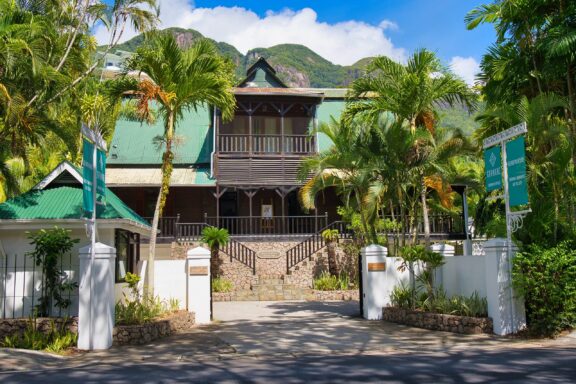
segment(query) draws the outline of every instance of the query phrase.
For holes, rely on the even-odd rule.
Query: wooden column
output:
[[[249,226],[250,234],[254,234],[253,227],[253,202],[252,200],[255,195],[257,192],[257,190],[251,189],[245,189],[247,190],[243,190],[243,191],[247,196],[249,199]]]
[[[220,227],[220,221],[219,223],[220,217],[220,213],[219,200],[222,195],[227,192],[228,188],[224,188],[220,191],[220,187],[217,183],[216,188],[216,192],[212,194],[216,199],[216,227]]]

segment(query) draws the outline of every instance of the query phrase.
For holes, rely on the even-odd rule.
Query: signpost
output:
[[[105,194],[106,189],[105,184],[105,159],[106,143],[101,134],[98,130],[91,130],[84,124],[82,125],[83,143],[83,205],[85,216],[90,218],[87,228],[91,243],[90,274],[90,325],[89,323],[90,335],[89,340],[90,350],[93,346],[93,335],[92,328],[93,312],[92,297],[93,289],[92,285],[93,281],[93,270],[95,255],[96,233],[96,220],[99,209],[104,207],[106,203]]]
[[[531,209],[516,211],[511,211],[511,207],[529,204],[527,189],[526,177],[525,144],[523,134],[527,132],[527,127],[525,121],[504,131],[485,139],[483,143],[486,178],[486,191],[500,190],[504,185],[504,194],[492,197],[492,199],[504,198],[505,203],[507,239],[508,278],[511,283],[512,263],[511,265],[512,233],[521,228],[523,218]],[[512,294],[512,284],[510,284],[510,295],[511,315],[513,318],[515,312]],[[511,323],[514,328],[516,323],[512,317]],[[513,332],[519,330],[513,328]]]

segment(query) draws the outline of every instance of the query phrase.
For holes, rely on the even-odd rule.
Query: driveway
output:
[[[315,353],[347,353],[436,350],[449,351],[470,348],[493,348],[504,345],[519,344],[518,340],[487,335],[460,335],[447,332],[434,332],[422,329],[408,327],[382,321],[366,321],[359,316],[359,302],[284,302],[222,302],[214,303],[214,318],[219,322],[210,328],[214,334],[233,348],[236,353],[247,355],[263,355],[290,354],[295,355]]]
[[[484,335],[462,335],[411,328],[380,321],[367,321],[358,317],[358,302],[229,302],[214,304],[215,321],[212,325],[197,327],[185,334],[179,334],[141,346],[127,346],[65,358],[57,358],[42,354],[10,350],[0,350],[0,382],[11,383],[83,382],[152,383],[201,382],[371,382],[375,381],[414,382],[570,382],[576,375],[576,334],[558,340],[530,341]]]

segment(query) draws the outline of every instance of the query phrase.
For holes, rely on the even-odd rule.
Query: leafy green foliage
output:
[[[514,259],[513,274],[513,281],[515,286],[524,297],[527,313],[528,326],[531,333],[552,336],[563,330],[576,327],[576,243],[572,241],[565,241],[552,248],[546,248],[540,245],[530,245],[516,255]]]
[[[327,272],[323,272],[319,277],[314,279],[313,284],[313,289],[324,291],[345,290],[349,289],[350,283],[348,275],[342,274],[339,276],[334,276]]]
[[[125,277],[125,281],[128,285],[131,292],[130,296],[123,294],[123,299],[117,302],[115,308],[115,316],[116,324],[126,325],[141,324],[150,322],[166,313],[174,311],[179,308],[179,302],[175,299],[171,299],[167,302],[162,300],[157,296],[152,296],[145,293],[141,295],[138,285],[141,277],[133,273],[128,272]]]
[[[224,246],[228,243],[230,238],[227,230],[223,228],[219,228],[211,226],[203,228],[202,233],[201,242],[208,245],[210,249],[217,248]]]
[[[233,288],[233,285],[231,281],[223,278],[222,277],[218,277],[213,279],[212,280],[212,291],[218,293],[224,293],[231,292]]]
[[[37,266],[42,265],[43,287],[42,292],[37,309],[39,316],[50,316],[53,307],[65,309],[71,304],[71,300],[65,297],[66,293],[78,287],[77,283],[69,281],[67,274],[60,267],[62,257],[70,253],[75,244],[79,242],[79,239],[72,239],[69,235],[70,231],[59,227],[55,227],[50,230],[41,230],[28,236],[35,249],[29,254],[33,256]]]
[[[6,336],[0,345],[5,348],[17,348],[37,350],[45,350],[54,353],[60,353],[67,349],[76,345],[77,341],[77,334],[73,333],[66,329],[66,319],[62,322],[60,327],[56,326],[54,321],[52,321],[50,331],[46,333],[39,331],[36,326],[36,318],[30,317],[27,327],[22,335],[17,334]]]
[[[393,306],[400,308],[420,310],[428,312],[453,315],[475,317],[487,317],[487,299],[480,297],[476,291],[470,297],[456,295],[448,298],[445,291],[441,289],[435,290],[435,294],[431,297],[424,293],[417,295],[413,295],[413,289],[403,284],[394,287],[390,297],[391,302]],[[413,302],[414,298],[417,299]]]

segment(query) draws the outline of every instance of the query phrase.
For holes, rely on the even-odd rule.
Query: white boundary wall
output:
[[[459,295],[464,296],[470,296],[476,291],[480,297],[486,297],[487,293],[486,286],[485,256],[456,256],[454,257],[444,257],[445,264],[439,268],[436,274],[435,285],[441,284],[449,296]]]
[[[186,260],[156,260],[154,264],[154,294],[159,296],[161,300],[165,300],[167,304],[170,299],[177,299],[179,302],[180,309],[186,309],[187,299],[186,295],[187,287]]]

